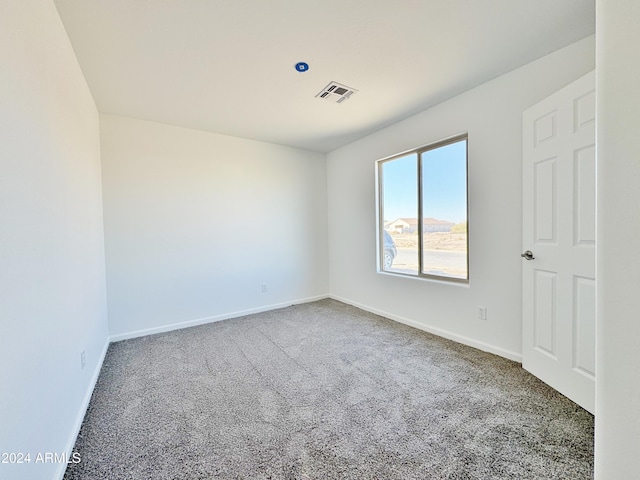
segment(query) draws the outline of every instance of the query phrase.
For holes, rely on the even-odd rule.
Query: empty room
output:
[[[640,261],[634,253],[640,241],[640,9],[636,0],[402,0],[398,1],[190,0],[3,0],[0,12],[0,480],[157,479],[633,479],[640,470],[640,365],[636,354],[640,328]]]

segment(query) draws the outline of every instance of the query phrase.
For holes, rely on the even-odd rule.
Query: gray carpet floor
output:
[[[592,479],[593,461],[593,416],[522,369],[517,363],[419,331],[333,300],[324,300],[220,322],[111,344],[74,450],[83,458],[79,464],[70,464],[64,479],[155,479]]]

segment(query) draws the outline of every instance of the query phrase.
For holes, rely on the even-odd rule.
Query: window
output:
[[[379,270],[396,274],[468,283],[468,227],[467,186],[467,134],[378,161],[379,236]]]

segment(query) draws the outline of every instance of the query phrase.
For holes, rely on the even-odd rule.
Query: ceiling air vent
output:
[[[353,94],[358,91],[357,90],[335,82],[330,82],[324,89],[319,92],[315,97],[323,99],[336,103],[341,103],[349,98]]]

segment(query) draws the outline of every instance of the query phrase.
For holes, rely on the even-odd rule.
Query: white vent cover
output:
[[[357,92],[357,90],[335,82],[331,82],[322,90],[315,97],[327,100],[336,103],[340,103],[348,99],[353,94]]]

